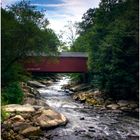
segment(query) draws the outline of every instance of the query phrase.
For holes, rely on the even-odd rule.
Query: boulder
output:
[[[20,113],[25,120],[27,121],[27,118],[28,120],[31,116],[31,113],[34,114],[31,112],[32,113],[28,112],[30,113],[25,112],[21,112],[23,113]],[[34,106],[34,108],[35,108],[35,107]],[[34,113],[35,113],[35,112],[34,111]]]
[[[46,101],[38,99],[37,101],[36,99],[36,104],[39,106],[47,106],[47,105]]]
[[[12,126],[13,130],[17,132],[18,131],[24,130],[26,128],[30,126],[30,124],[25,122],[16,122],[12,124]]]
[[[119,108],[123,111],[131,111],[131,108],[124,106],[126,107],[121,107]]]
[[[129,107],[133,109],[137,108],[138,106],[138,104],[134,102],[133,102],[129,104]]]
[[[101,91],[97,90],[93,92],[90,93],[94,94],[94,97],[98,97],[97,98],[102,96],[102,95]]]
[[[13,130],[11,133],[11,130],[9,131],[4,131],[1,135],[1,140],[15,140],[15,135],[14,137],[15,133],[13,133]]]
[[[99,105],[100,103],[96,100],[92,98],[87,98],[86,101],[86,103],[92,106]]]
[[[30,86],[38,88],[42,88],[47,87],[39,82],[35,81],[28,81],[27,85],[28,84]]]
[[[86,93],[82,93],[80,94],[79,95],[79,100],[81,101],[85,101],[86,99]]]
[[[35,95],[28,92],[24,92],[25,97],[27,97],[34,98],[35,96]]]
[[[74,100],[78,100],[78,96],[76,95],[74,95],[73,98]]]
[[[28,127],[21,131],[20,134],[24,135],[25,136],[38,136],[41,132],[40,127],[35,127],[32,126]]]
[[[34,95],[36,97],[40,97],[40,95],[39,91],[34,88],[31,88],[30,91],[30,93]]]
[[[25,120],[21,115],[17,115],[11,118],[9,119],[13,122],[24,122]]]
[[[76,91],[86,90],[90,88],[90,86],[85,84],[79,84],[81,85],[77,85],[69,89],[75,92]]]
[[[62,114],[58,113],[51,109],[46,109],[48,110],[44,109],[46,110],[42,110],[40,115],[34,118],[35,122],[36,120],[37,122],[40,126],[40,127],[47,128],[56,127],[57,126],[66,124],[67,120],[65,116]]]
[[[85,100],[86,99],[84,94],[86,93],[83,92],[78,92],[74,94],[73,99],[76,100]]]
[[[114,104],[114,101],[110,99],[106,99],[105,102],[105,106],[112,104]]]
[[[18,104],[10,104],[2,107],[5,111],[10,112],[34,112],[35,111],[34,107],[29,104],[22,105]]]
[[[107,105],[106,108],[109,109],[115,110],[119,108],[120,106],[117,104],[109,104],[111,105]]]
[[[39,82],[41,83],[48,86],[49,85],[53,84],[53,81],[49,80],[43,80]]]
[[[128,134],[126,138],[126,140],[139,140],[139,136],[134,134]]]
[[[128,101],[124,100],[120,100],[116,103],[121,107],[125,107],[128,106],[129,102],[128,104]]]
[[[139,113],[139,108],[137,108],[136,107],[135,112]]]
[[[34,98],[28,98],[30,97],[24,99],[24,104],[27,104],[36,105],[36,99]]]
[[[15,138],[17,140],[25,140],[23,136],[18,134]]]
[[[41,106],[46,106],[47,104],[45,103],[47,102],[42,99],[28,98],[30,97],[28,97],[24,99],[24,104],[36,105]]]

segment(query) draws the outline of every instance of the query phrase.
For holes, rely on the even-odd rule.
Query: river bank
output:
[[[47,140],[46,136],[43,135],[47,132],[44,132],[44,131],[57,127],[61,125],[66,125],[67,121],[67,118],[62,114],[56,111],[47,104],[45,100],[41,96],[39,92],[38,91],[39,88],[45,88],[50,85],[55,81],[54,79],[50,78],[50,80],[45,80],[45,79],[39,82],[34,80],[35,81],[29,81],[26,83],[21,82],[21,86],[24,94],[24,98],[22,104],[9,104],[2,107],[2,108],[5,112],[6,116],[5,120],[2,123],[2,140],[37,140],[42,139],[42,140],[46,139]]]
[[[122,112],[130,114],[132,114],[136,117],[139,117],[139,102],[135,100],[115,100],[109,97],[108,97],[100,91],[96,89],[96,90],[92,88],[89,84],[75,84],[71,83],[63,86],[64,89],[68,89],[74,93],[72,96],[72,97],[75,101],[79,101],[81,103],[85,103],[87,105],[92,106],[98,108],[102,109],[100,110],[105,110],[117,112]]]
[[[80,86],[81,85],[72,86],[71,89],[65,86],[69,84],[70,80],[68,77],[62,77],[57,80],[53,80],[48,82],[46,81],[38,83],[35,87],[35,83],[34,81],[34,89],[31,81],[28,85],[30,87],[29,90],[26,84],[25,85],[24,91],[27,95],[27,98],[23,101],[32,105],[28,105],[28,112],[32,110],[31,106],[33,106],[35,112],[21,113],[18,111],[14,112],[14,115],[11,114],[9,118],[2,125],[2,132],[3,136],[10,135],[15,137],[12,139],[23,140],[49,140],[100,140],[98,139],[105,140],[130,140],[132,139],[137,140],[139,137],[139,127],[138,122],[139,122],[138,118],[133,117],[129,115],[124,111],[121,111],[117,109],[110,109],[104,108],[100,105],[90,105],[86,101],[86,99],[82,101],[74,101],[80,99],[80,97],[85,98],[81,94],[81,92],[85,92],[90,91],[88,85],[84,85]],[[42,114],[44,109],[46,110],[51,109],[51,113],[47,114],[47,118],[44,119],[48,121],[48,115],[51,117],[53,111],[55,117],[58,115],[63,114],[68,121],[68,123],[59,123],[64,126],[59,127],[55,127],[55,129],[51,127],[47,128],[39,126],[37,123],[38,117]],[[33,129],[26,129],[26,131],[19,130],[21,128],[22,124],[31,125]],[[26,132],[26,135],[21,134],[21,132]],[[21,106],[23,111],[23,107],[27,109],[25,106]],[[55,112],[60,112],[56,116]],[[45,115],[49,112],[44,111]],[[7,126],[10,128],[3,128]],[[34,122],[32,121],[34,117]],[[39,118],[42,120],[42,117]],[[43,85],[40,83],[44,83]],[[20,117],[16,115],[22,116]],[[25,116],[29,116],[26,118]],[[7,125],[11,124],[11,126]],[[14,130],[17,128],[18,130]],[[18,137],[14,138],[18,135]],[[17,125],[12,124],[18,124]],[[94,92],[96,91],[91,91]],[[4,139],[7,140],[9,139]]]
[[[62,79],[61,79],[50,86],[46,89],[42,88],[39,90],[41,94],[46,100],[49,105],[57,110],[63,114],[67,117],[69,121],[65,127],[59,127],[53,130],[47,132],[47,135],[49,135],[51,140],[113,140],[129,140],[133,139],[134,140],[138,140],[139,138],[139,126],[138,122],[139,122],[138,118],[133,117],[125,112],[121,111],[106,109],[101,109],[101,107],[94,106],[76,101],[71,97],[76,93],[69,91],[69,89],[64,87],[69,84],[70,80],[68,77],[62,77]],[[89,85],[85,86],[81,86],[83,90],[87,91],[88,86]]]

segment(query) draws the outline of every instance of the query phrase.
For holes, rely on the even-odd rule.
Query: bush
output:
[[[3,101],[9,104],[18,104],[22,102],[23,98],[23,93],[20,87],[19,83],[15,82],[14,82],[10,84],[3,90],[2,95]]]
[[[76,83],[80,83],[84,82],[82,83],[87,82],[87,79],[84,79],[87,77],[84,77],[88,75],[86,75],[83,73],[84,74],[80,73],[72,73],[71,75],[70,73],[71,81],[74,81]]]
[[[1,120],[2,122],[10,116],[10,113],[5,111],[4,109],[1,109]]]
[[[22,81],[27,81],[31,75],[27,72],[26,72],[24,68],[21,64],[15,63],[13,64],[11,64],[13,65],[9,67],[6,71],[2,71],[2,79],[1,77],[2,81],[2,87],[9,87],[7,85],[11,84],[10,83]],[[2,65],[3,67],[3,64]]]

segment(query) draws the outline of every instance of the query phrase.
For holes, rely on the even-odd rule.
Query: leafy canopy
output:
[[[138,62],[139,50],[138,43],[139,45],[138,38],[138,24],[139,0],[101,0],[99,7],[100,8],[90,9],[83,15],[82,21],[79,25],[79,36],[74,43],[76,47],[75,51],[79,51],[81,50],[89,52],[89,59],[88,63],[90,78],[90,82],[94,87],[98,88],[108,95],[114,98],[135,98],[138,94]]]

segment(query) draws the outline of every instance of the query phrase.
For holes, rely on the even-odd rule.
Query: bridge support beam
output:
[[[89,80],[88,73],[83,73],[83,81],[84,83],[88,83]]]

